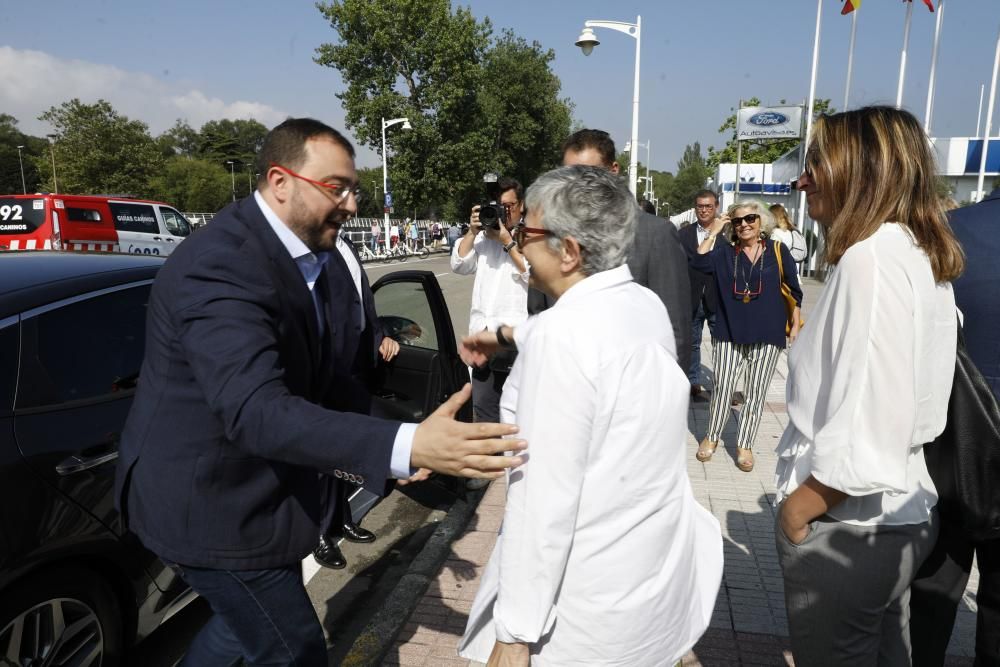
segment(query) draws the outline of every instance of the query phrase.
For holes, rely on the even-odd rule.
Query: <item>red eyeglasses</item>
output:
[[[301,175],[279,164],[271,162],[270,166],[279,170],[293,177],[304,181],[319,187],[332,194],[337,204],[344,202],[347,198],[349,194],[353,194],[356,202],[362,202],[363,196],[360,185],[356,185],[352,187],[345,185],[328,183],[311,179]]]
[[[519,223],[513,231],[512,237],[514,241],[519,247],[523,247],[531,235],[541,236],[554,235],[553,231],[537,228],[533,228],[525,226],[524,223]]]

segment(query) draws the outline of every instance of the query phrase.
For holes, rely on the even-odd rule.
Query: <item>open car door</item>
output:
[[[389,363],[380,365],[372,406],[372,416],[408,422],[420,422],[469,380],[468,369],[458,356],[455,334],[445,299],[433,272],[405,270],[384,275],[372,285],[376,311],[384,333],[398,342],[400,347],[398,355]],[[351,499],[352,514],[358,522],[377,500],[375,495],[361,489]],[[472,422],[472,406],[470,401],[459,411],[458,420]]]

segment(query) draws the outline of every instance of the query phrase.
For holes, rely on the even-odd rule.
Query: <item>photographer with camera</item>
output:
[[[484,177],[487,193],[486,201],[472,208],[468,231],[452,249],[451,267],[456,274],[476,276],[472,294],[469,331],[473,334],[484,330],[494,331],[501,325],[516,325],[527,319],[528,265],[510,234],[523,217],[523,186],[515,179],[488,174]],[[472,375],[473,406],[477,422],[498,422],[500,395],[514,359],[513,355],[498,355],[482,366],[473,368]]]

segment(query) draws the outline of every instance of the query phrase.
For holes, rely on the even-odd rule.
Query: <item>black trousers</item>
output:
[[[325,487],[324,492],[323,514],[320,521],[320,535],[336,538],[343,534],[343,527],[346,522],[354,523],[350,513],[349,496],[359,487],[348,482],[338,479],[327,474],[324,478]]]
[[[953,522],[943,520],[935,548],[919,570],[911,586],[910,615],[913,667],[940,667],[944,662],[946,651],[953,629],[959,604],[969,578],[974,553],[976,557],[980,576],[977,596],[976,667],[1000,667],[1000,539],[975,543]]]

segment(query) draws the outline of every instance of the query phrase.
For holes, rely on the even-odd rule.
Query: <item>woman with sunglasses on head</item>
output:
[[[766,204],[757,200],[745,200],[730,207],[728,215],[716,218],[709,228],[709,233],[690,260],[692,268],[714,275],[718,307],[712,347],[715,385],[711,400],[708,432],[699,447],[695,458],[704,463],[712,459],[730,412],[729,399],[739,378],[745,375],[746,401],[742,411],[737,438],[737,467],[746,473],[754,468],[752,449],[759,425],[765,398],[779,356],[786,344],[786,305],[781,289],[782,276],[797,302],[788,339],[794,341],[799,331],[799,314],[802,298],[794,260],[784,244],[766,241],[763,236],[775,226]],[[732,243],[717,243],[717,237],[728,223],[732,229]]]
[[[790,354],[787,387],[789,423],[778,447],[776,541],[783,574],[791,643],[797,665],[911,665],[908,604],[910,581],[933,547],[938,529],[936,518],[937,491],[925,464],[923,446],[943,432],[955,369],[957,329],[955,301],[949,282],[961,273],[965,261],[937,196],[934,159],[922,126],[909,112],[887,107],[869,107],[819,118],[797,188],[806,193],[809,215],[823,226],[828,279],[806,326]]]

